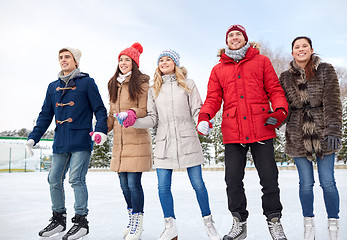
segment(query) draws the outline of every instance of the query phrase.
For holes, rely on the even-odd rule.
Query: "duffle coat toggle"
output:
[[[69,90],[74,90],[78,88],[75,86],[75,82],[72,78],[65,87],[58,87],[57,86],[56,91],[58,91],[62,90],[61,97],[60,96],[60,101],[62,101],[63,96],[64,96],[68,89]],[[55,106],[58,107],[71,106],[71,107],[75,105],[75,102],[73,101],[71,101],[67,103],[57,102],[56,102]],[[61,120],[56,120],[56,124],[58,125],[59,124],[61,125],[67,122],[69,123],[73,122],[73,120],[70,116],[69,118],[59,121]]]
[[[57,107],[72,106],[74,106],[75,102],[74,104],[74,101],[70,101],[69,103],[58,103],[57,101],[56,106]]]
[[[62,124],[66,122],[70,122],[70,123],[74,120],[72,118],[68,118],[68,119],[62,121],[56,120],[56,124]]]

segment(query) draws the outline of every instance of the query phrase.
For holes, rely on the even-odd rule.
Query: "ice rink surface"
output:
[[[0,173],[0,240],[33,240],[39,239],[38,232],[48,224],[48,220],[51,216],[49,189],[47,178],[48,172],[34,172],[30,173]],[[83,240],[122,240],[122,232],[128,221],[125,202],[120,188],[117,174],[113,172],[98,172],[90,171],[87,176],[87,181],[89,192],[89,213],[88,217],[90,228],[90,232]],[[190,184],[186,171],[181,172],[174,172],[172,189],[174,200],[178,231],[180,240],[193,240],[208,239],[202,222],[201,215],[194,192]],[[281,170],[279,176],[282,203],[284,208],[282,212],[283,216],[281,220],[288,240],[301,240],[303,235],[302,217],[298,194],[298,176],[296,170]],[[247,170],[244,180],[248,203],[249,216],[248,221],[248,235],[247,240],[262,240],[271,239],[261,207],[261,188],[256,170]],[[203,171],[203,177],[208,190],[212,214],[215,221],[216,227],[222,236],[228,232],[232,225],[232,217],[228,210],[223,171]],[[157,191],[157,180],[155,172],[148,172],[143,174],[142,182],[145,196],[144,230],[141,240],[157,240],[164,228],[163,217]],[[328,240],[327,221],[322,190],[319,185],[317,171],[315,171],[316,184],[314,188],[315,194],[315,202],[316,240]],[[336,169],[335,173],[340,196],[340,240],[347,240],[347,169]],[[68,224],[67,228],[71,228],[71,219],[74,215],[73,204],[73,193],[67,178],[65,182],[66,196],[66,204],[68,211]]]

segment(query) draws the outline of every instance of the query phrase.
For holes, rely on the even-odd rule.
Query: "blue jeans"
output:
[[[157,169],[158,185],[159,195],[160,201],[165,218],[171,217],[175,218],[174,209],[173,199],[171,190],[172,174],[172,169]],[[205,186],[204,182],[202,178],[202,174],[201,165],[187,168],[188,175],[193,188],[195,191],[198,203],[203,217],[211,214],[207,190]]]
[[[88,169],[90,160],[91,152],[89,151],[76,151],[76,152],[57,154],[54,153],[52,158],[51,169],[48,176],[48,182],[50,186],[50,192],[52,204],[52,210],[61,213],[66,213],[65,202],[64,181],[68,170],[70,167],[69,176],[69,182],[74,191],[75,201],[74,207],[75,211],[75,214],[82,215],[88,215],[87,201],[88,203],[88,193],[86,183],[86,176]]]
[[[139,213],[139,212],[143,213],[144,203],[144,196],[143,189],[141,183],[142,172],[120,172],[118,174],[120,181],[121,188],[123,192],[124,197],[126,201],[128,210],[129,209],[133,209],[132,212],[135,213]]]
[[[339,194],[337,189],[335,180],[334,175],[334,168],[335,154],[331,154],[321,159],[317,157],[317,165],[318,173],[320,184],[323,190],[323,194],[326,210],[329,218],[339,218]],[[313,166],[312,162],[305,157],[293,157],[298,170],[299,176],[299,195],[303,213],[303,217],[313,217],[314,215],[313,210],[314,212],[313,205],[314,197],[313,188],[315,181],[314,179]]]

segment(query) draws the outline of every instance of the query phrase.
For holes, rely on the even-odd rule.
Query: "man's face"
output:
[[[59,54],[59,62],[62,70],[64,74],[64,75],[68,75],[70,73],[75,69],[77,64],[75,61],[73,56],[71,52],[67,51],[66,51]]]
[[[229,49],[233,50],[237,50],[243,47],[246,43],[245,39],[243,35],[240,31],[234,30],[236,31],[231,31],[228,35],[227,42],[227,46],[228,44]]]

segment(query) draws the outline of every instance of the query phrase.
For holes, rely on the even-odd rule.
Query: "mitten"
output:
[[[209,120],[211,121],[202,121],[198,124],[197,129],[199,134],[204,136],[209,134],[209,133],[213,126],[213,120]]]
[[[123,125],[123,121],[128,117],[128,113],[126,112],[121,112],[117,114],[114,114],[114,117],[116,117],[118,122],[119,122],[120,125]]]
[[[126,129],[127,128],[131,126],[134,125],[135,122],[137,118],[135,111],[131,110],[127,110],[128,117],[123,121],[123,125]]]
[[[35,141],[33,139],[29,139],[25,144],[26,153],[28,157],[32,157],[34,154],[33,150],[32,152],[33,145],[34,147]]]
[[[267,128],[272,129],[274,129],[280,126],[282,122],[286,119],[287,115],[287,113],[283,108],[279,108],[274,112],[269,112],[268,118],[265,124],[264,124]]]
[[[92,139],[92,142],[93,140],[96,144],[97,145],[102,145],[106,142],[107,138],[107,135],[101,132],[91,132],[90,135]]]

